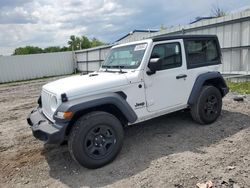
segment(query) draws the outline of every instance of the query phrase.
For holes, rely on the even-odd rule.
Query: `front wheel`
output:
[[[191,107],[191,114],[193,119],[197,122],[201,124],[208,124],[212,123],[220,116],[222,107],[222,97],[220,92],[216,87],[212,86],[204,86],[198,98],[196,103]]]
[[[120,122],[116,117],[111,114],[105,112],[101,112],[92,112],[83,116],[74,124],[71,132],[69,138],[68,145],[71,156],[79,163],[83,166],[89,168],[98,168],[107,164],[114,160],[114,159],[118,154],[121,149],[124,135],[122,126]]]

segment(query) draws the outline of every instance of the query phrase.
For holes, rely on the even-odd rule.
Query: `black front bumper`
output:
[[[62,143],[65,139],[65,132],[67,125],[67,124],[60,124],[53,123],[50,121],[43,115],[42,110],[41,108],[36,108],[30,113],[27,119],[27,121],[30,126],[32,130],[33,136],[40,140],[47,142],[45,143],[54,144],[58,144]]]

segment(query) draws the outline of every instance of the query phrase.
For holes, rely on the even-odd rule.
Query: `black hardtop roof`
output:
[[[217,40],[217,36],[215,35],[162,35],[158,36],[152,37],[152,39],[154,42],[157,41],[171,40],[178,39],[193,39],[198,38],[196,39],[201,38],[216,38]]]

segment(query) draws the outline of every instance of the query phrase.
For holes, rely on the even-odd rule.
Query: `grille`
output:
[[[51,109],[50,104],[51,106],[51,101],[53,94],[50,93],[45,90],[42,90],[42,108],[44,115],[51,121],[55,121],[53,120],[53,116],[54,112]]]

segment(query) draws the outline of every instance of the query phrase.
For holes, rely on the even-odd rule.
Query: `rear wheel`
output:
[[[69,137],[68,146],[72,157],[79,163],[83,166],[89,168],[97,168],[105,165],[114,160],[114,159],[118,154],[122,146],[123,138],[123,128],[120,122],[116,117],[111,114],[104,112],[92,112],[86,115],[85,115],[78,120],[73,127]]]
[[[222,97],[220,92],[216,87],[212,86],[204,86],[198,98],[196,103],[191,107],[191,114],[193,119],[197,122],[201,124],[208,124],[212,123],[219,117],[221,113],[222,103]]]

